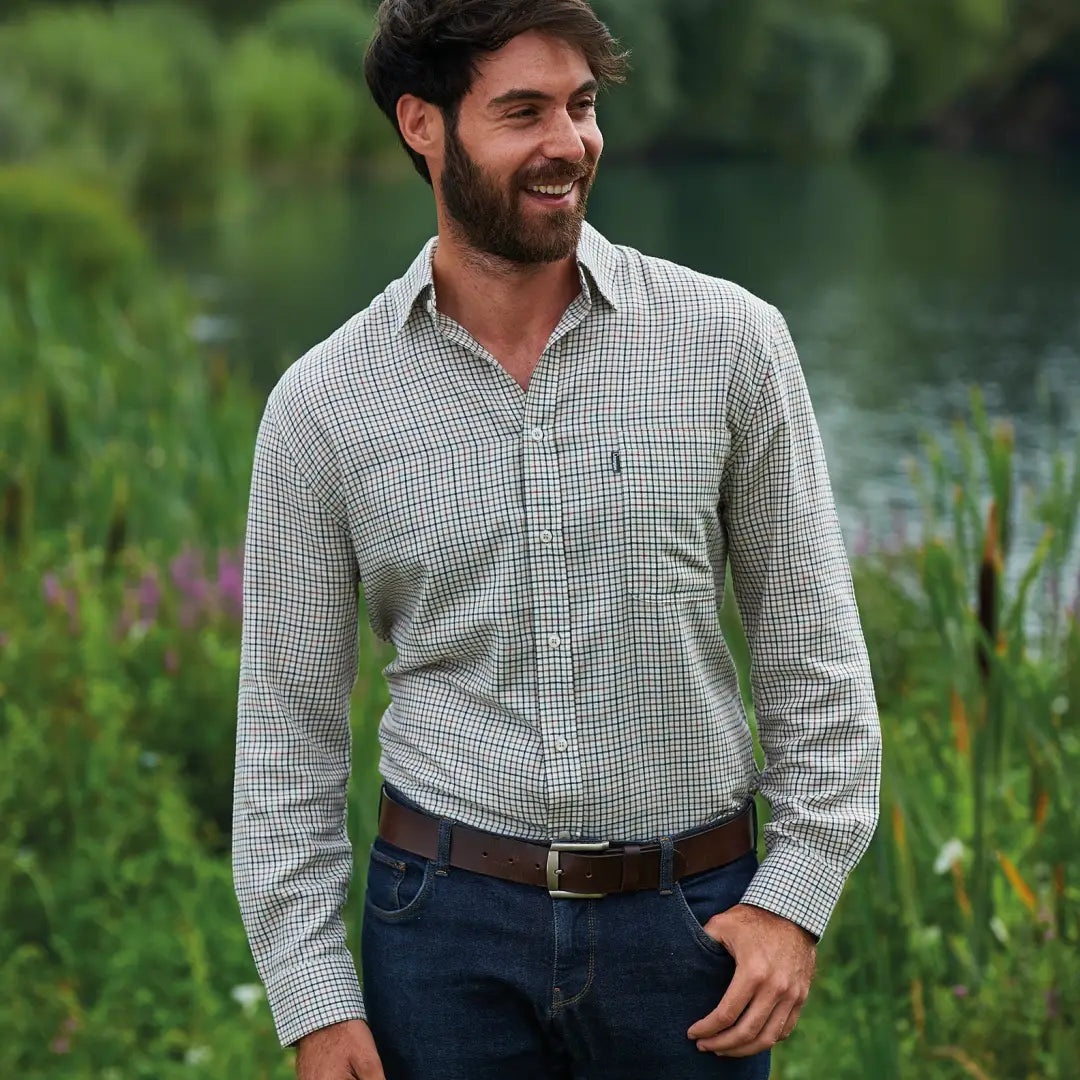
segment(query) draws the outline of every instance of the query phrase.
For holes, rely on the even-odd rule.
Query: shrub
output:
[[[797,149],[848,149],[854,144],[891,73],[891,54],[888,39],[877,27],[851,14],[811,14],[800,6],[776,3],[770,16],[768,42],[762,63],[750,91],[757,140],[774,147]]]
[[[265,19],[263,30],[268,39],[283,48],[296,48],[311,51],[338,74],[366,93],[363,71],[363,55],[373,29],[372,14],[358,4],[340,0],[288,0],[272,10]]]
[[[147,250],[141,233],[121,204],[107,193],[65,179],[44,170],[28,166],[0,167],[0,280],[24,294],[30,267],[45,267],[76,289],[129,288],[147,260]]]
[[[158,209],[206,209],[214,205],[225,177],[225,157],[222,151],[224,117],[219,76],[224,59],[224,48],[208,24],[176,0],[161,2],[124,5],[115,8],[114,23],[123,31],[165,43],[171,74],[181,92],[182,116],[179,123],[154,131],[138,192],[139,203]]]
[[[281,47],[261,33],[248,33],[235,44],[224,78],[224,91],[228,105],[230,144],[246,165],[276,173],[334,176],[342,172],[358,129],[356,96],[351,85],[307,50]]]
[[[121,6],[114,13],[92,8],[42,8],[0,28],[0,129],[8,131],[8,159],[55,161],[73,175],[111,185],[125,198],[145,207],[204,206],[212,204],[222,178],[221,121],[214,76],[219,62],[219,48],[211,32],[192,15],[174,4]]]
[[[289,0],[271,11],[263,25],[267,38],[282,48],[301,49],[312,53],[325,65],[353,86],[356,129],[351,152],[362,158],[383,151],[396,150],[398,143],[385,118],[372,101],[363,76],[363,55],[373,30],[373,16],[365,6],[340,0]]]

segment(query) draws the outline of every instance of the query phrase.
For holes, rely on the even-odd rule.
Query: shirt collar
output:
[[[582,288],[587,288],[590,280],[603,299],[614,309],[618,309],[621,291],[618,282],[616,266],[617,255],[614,247],[589,223],[584,221],[577,251],[577,259],[582,278]],[[432,237],[423,247],[403,277],[394,282],[389,291],[389,300],[395,333],[400,333],[406,324],[418,300],[434,287],[432,263],[438,241],[438,237]]]

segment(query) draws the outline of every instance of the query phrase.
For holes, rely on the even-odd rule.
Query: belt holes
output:
[[[585,875],[587,879],[591,879],[592,875],[591,871],[587,871]]]
[[[509,864],[513,865],[512,864],[514,863],[514,859],[513,857],[509,857],[508,860]]]
[[[481,853],[483,858],[487,858],[488,857],[488,853],[485,851]]]
[[[534,864],[536,869],[538,870],[541,869],[541,865],[539,864]]]

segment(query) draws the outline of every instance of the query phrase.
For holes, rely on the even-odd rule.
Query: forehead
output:
[[[527,87],[555,95],[563,94],[568,96],[593,77],[584,53],[580,48],[550,34],[529,31],[514,38],[499,50],[481,55],[477,63],[477,74],[467,96],[482,106],[489,100],[514,88]]]

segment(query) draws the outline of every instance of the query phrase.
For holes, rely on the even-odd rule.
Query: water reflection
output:
[[[916,505],[903,462],[917,453],[919,431],[947,434],[951,421],[967,414],[970,386],[982,386],[991,413],[1014,419],[1023,473],[1029,480],[1044,471],[1051,449],[1072,437],[1080,416],[1080,160],[1038,159],[1005,160],[894,152],[859,159],[817,163],[745,161],[663,168],[608,165],[593,192],[589,219],[611,239],[740,283],[783,310],[799,348],[822,431],[848,543],[868,529],[875,542],[885,542]],[[416,176],[344,190],[266,194],[252,212],[239,215],[215,231],[170,238],[172,256],[193,270],[212,273],[228,284],[218,314],[238,318],[243,334],[231,348],[266,390],[297,356],[363,306],[406,267],[435,227],[429,192]]]

